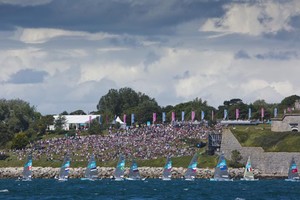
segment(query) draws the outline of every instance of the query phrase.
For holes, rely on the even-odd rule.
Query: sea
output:
[[[70,179],[65,182],[59,182],[53,179],[34,179],[31,181],[18,181],[11,179],[0,179],[0,200],[37,200],[41,199],[52,200],[68,200],[73,199],[96,200],[94,199],[109,200],[157,200],[196,200],[200,199],[233,200],[248,200],[252,199],[271,200],[277,199],[281,200],[300,199],[300,182],[289,182],[282,180],[263,180],[248,182],[250,181],[240,181],[236,180],[227,182],[215,182],[198,178],[194,181],[187,181],[179,179],[175,179],[170,181],[163,181],[159,179],[147,179],[143,181],[117,181],[106,179],[91,181],[85,181],[78,179]]]

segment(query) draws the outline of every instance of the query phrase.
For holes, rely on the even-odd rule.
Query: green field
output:
[[[300,133],[296,132],[271,132],[271,125],[267,124],[262,125],[254,126],[238,126],[229,128],[241,144],[242,146],[247,147],[262,147],[265,151],[270,152],[300,152]]]

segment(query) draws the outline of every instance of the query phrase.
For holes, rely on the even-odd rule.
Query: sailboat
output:
[[[231,181],[233,180],[229,178],[228,169],[225,158],[223,152],[219,158],[217,165],[215,168],[214,175],[214,177],[209,180],[213,181]]]
[[[241,180],[250,181],[256,181],[259,179],[256,179],[255,180],[254,175],[251,163],[250,157],[249,155],[247,162],[245,166],[245,169],[244,174],[242,179],[241,177]]]
[[[93,181],[97,179],[98,175],[98,172],[95,158],[94,154],[92,154],[88,163],[87,168],[86,166],[85,177],[83,178],[80,179],[82,180],[89,180]]]
[[[132,159],[132,161],[129,172],[128,178],[125,179],[128,180],[141,180],[141,176],[140,175],[137,163],[135,160],[136,159]]]
[[[122,155],[120,155],[116,168],[114,174],[113,179],[117,181],[121,181],[124,180],[125,163],[125,157]]]
[[[165,180],[171,180],[172,172],[171,173],[172,167],[172,161],[170,157],[167,157],[166,164],[165,164],[162,176],[162,178],[160,179]]]
[[[62,165],[60,169],[58,180],[59,181],[67,181],[69,176],[70,162],[70,158],[68,154],[66,154],[64,158],[63,164]]]
[[[32,177],[32,156],[30,153],[27,157],[26,163],[24,164],[22,181],[31,181]]]
[[[293,181],[295,182],[298,181],[296,182],[300,181],[299,175],[298,173],[298,169],[295,161],[293,157],[290,163],[288,174],[288,178],[284,180],[287,181]]]
[[[197,153],[195,153],[191,161],[190,162],[188,167],[186,171],[184,176],[185,180],[192,181],[195,179],[197,170],[198,158],[198,157]]]

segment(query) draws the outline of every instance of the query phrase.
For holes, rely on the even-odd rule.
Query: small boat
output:
[[[199,154],[195,153],[191,161],[190,162],[188,167],[186,171],[184,176],[185,180],[189,181],[193,181],[195,179],[197,170],[198,159],[198,155]]]
[[[288,177],[288,178],[284,180],[286,181],[299,182],[300,180],[299,174],[298,173],[298,169],[296,163],[294,159],[294,156],[291,161],[289,166]]]
[[[171,169],[172,171],[172,161],[170,157],[167,157],[166,163],[164,167],[163,173],[161,179],[164,180],[171,180],[172,173]]]
[[[254,175],[251,163],[250,157],[249,155],[247,162],[245,166],[245,169],[244,174],[242,179],[241,177],[241,180],[250,181],[258,181],[258,179],[256,179],[255,180]]]
[[[113,179],[117,181],[121,181],[124,180],[125,163],[125,157],[122,155],[120,155],[115,171],[113,177]]]
[[[80,179],[82,180],[88,180],[93,181],[97,179],[98,177],[98,172],[95,158],[94,154],[92,154],[88,163],[87,168],[86,166],[85,177],[83,178]]]
[[[23,175],[21,180],[24,181],[31,181],[32,177],[32,156],[30,153],[27,157],[27,159],[24,165],[23,171],[22,175]]]
[[[134,158],[133,160],[132,158],[132,161],[129,172],[128,178],[125,179],[128,180],[142,180],[142,179],[140,175],[137,163]]]
[[[58,181],[67,181],[69,177],[70,163],[70,158],[68,154],[66,154],[64,158],[64,160],[62,166],[61,166],[58,178]]]
[[[226,160],[223,153],[222,153],[219,158],[217,165],[215,168],[214,175],[214,177],[209,180],[213,181],[233,181],[233,179],[230,179],[227,166]]]

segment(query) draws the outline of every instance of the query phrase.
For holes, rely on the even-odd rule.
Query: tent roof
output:
[[[100,115],[63,115],[61,116],[65,117],[67,123],[72,124],[87,123],[91,120],[93,120],[98,117],[100,117]],[[59,115],[52,116],[55,118],[55,120],[57,119]]]

